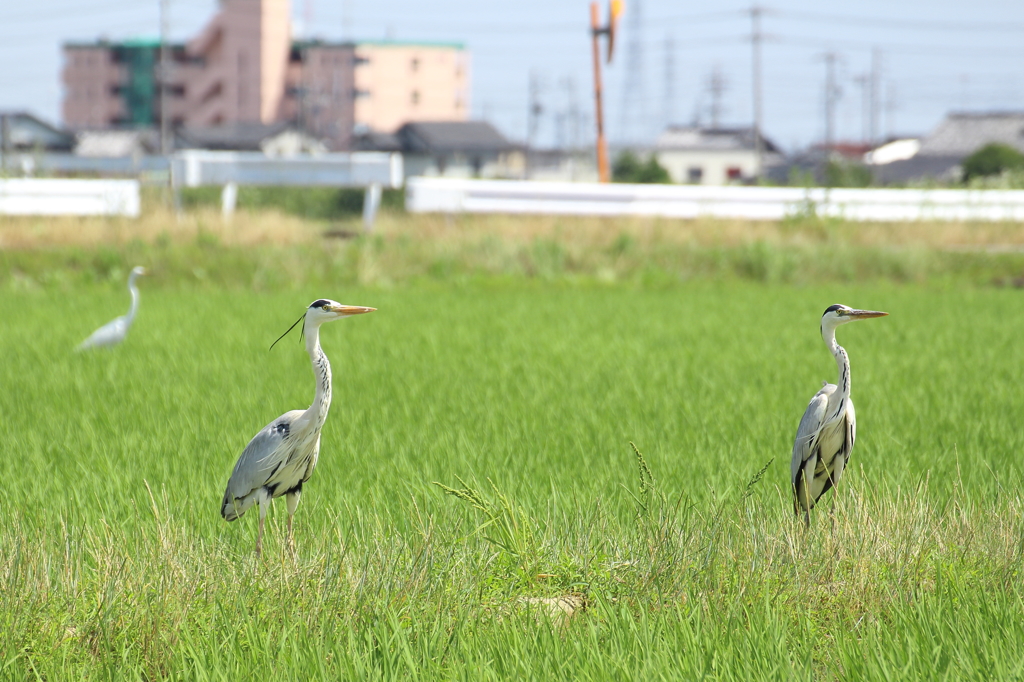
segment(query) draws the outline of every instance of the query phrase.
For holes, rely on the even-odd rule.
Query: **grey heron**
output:
[[[839,482],[853,449],[856,433],[856,419],[851,394],[850,362],[847,352],[836,342],[835,333],[838,326],[854,321],[885,316],[885,312],[854,309],[844,305],[835,304],[827,308],[821,318],[820,329],[822,339],[835,358],[838,368],[838,384],[826,383],[812,398],[800,422],[793,448],[791,471],[795,513],[804,512],[805,521],[809,526],[809,511],[825,493]]]
[[[128,287],[131,297],[130,309],[126,315],[116,318],[95,331],[78,346],[77,350],[81,351],[92,348],[116,345],[125,339],[137,313],[139,301],[139,292],[136,286],[135,281],[138,276],[146,274],[145,268],[138,266],[132,269],[128,279]]]
[[[265,519],[271,500],[284,495],[287,500],[289,546],[293,546],[292,535],[292,522],[304,483],[310,478],[318,460],[321,430],[325,422],[331,402],[332,391],[330,362],[320,346],[319,331],[322,324],[354,315],[373,312],[376,308],[345,305],[326,299],[315,300],[288,331],[303,321],[302,330],[316,380],[315,400],[307,410],[291,410],[271,422],[254,436],[240,456],[229,479],[222,503],[221,514],[229,522],[241,517],[254,503],[258,506],[259,520],[256,554],[261,555]]]

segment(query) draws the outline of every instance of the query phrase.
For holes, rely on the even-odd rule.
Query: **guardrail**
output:
[[[21,179],[0,179],[0,215],[44,215],[115,216],[138,217],[140,210],[140,183],[136,180],[48,179],[25,178]]]
[[[222,185],[222,211],[226,218],[234,212],[238,185],[273,186],[320,186],[365,188],[363,220],[367,230],[371,229],[379,206],[383,187],[395,188],[403,186],[403,160],[401,154],[372,152],[338,153],[324,155],[280,158],[268,157],[261,153],[194,151],[190,150],[176,153],[171,160],[171,177],[176,196],[180,187],[196,187],[206,185]]]
[[[48,174],[94,174],[98,176],[122,176],[137,177],[144,174],[155,175],[166,173],[169,169],[168,157],[149,155],[114,157],[101,157],[79,156],[67,153],[42,152],[44,153],[13,153],[0,163],[6,173],[19,173],[30,178],[35,173]]]
[[[406,209],[412,212],[542,214],[616,216],[641,215],[683,218],[712,217],[764,220],[776,220],[795,215],[817,215],[859,221],[973,220],[994,221],[1024,221],[1024,191],[785,188],[730,186],[721,187],[445,179],[418,177],[408,179],[406,186]]]

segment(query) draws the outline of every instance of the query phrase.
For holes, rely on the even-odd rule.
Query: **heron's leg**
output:
[[[301,493],[301,486],[287,493],[286,498],[288,515],[287,526],[288,541],[290,549],[294,552],[293,527],[293,517],[298,505]]]
[[[265,519],[267,512],[267,508],[269,505],[269,500],[258,502],[259,517],[258,534],[256,548],[256,554],[258,558],[261,557],[262,551],[262,540],[264,532]]]

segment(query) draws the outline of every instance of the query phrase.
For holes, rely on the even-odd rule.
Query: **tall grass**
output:
[[[860,224],[817,218],[794,219],[778,223],[742,221],[533,217],[409,215],[385,212],[372,234],[364,234],[358,220],[315,221],[269,211],[241,212],[228,222],[213,210],[195,210],[179,217],[155,208],[138,220],[23,218],[0,221],[0,290],[64,290],[95,281],[118,281],[137,263],[149,265],[157,281],[192,287],[227,286],[267,292],[339,283],[386,287],[411,282],[454,282],[481,279],[531,279],[545,282],[578,280],[660,286],[696,279],[737,280],[802,285],[872,281],[1019,286],[1024,280],[1024,225],[1017,223]]]

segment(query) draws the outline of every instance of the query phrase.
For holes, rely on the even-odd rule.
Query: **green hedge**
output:
[[[237,208],[250,210],[275,209],[310,220],[333,220],[353,217],[361,214],[364,200],[364,190],[356,188],[306,187],[263,187],[241,186],[238,193]],[[181,199],[183,208],[220,207],[222,188],[216,187],[182,188]],[[404,212],[404,189],[385,189],[382,196],[382,209]]]

